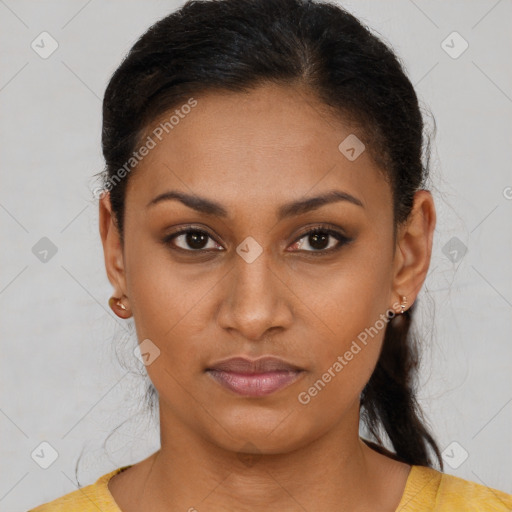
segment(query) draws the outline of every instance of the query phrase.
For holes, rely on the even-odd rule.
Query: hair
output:
[[[130,175],[137,171],[132,156],[143,142],[154,122],[191,98],[210,91],[244,93],[261,85],[274,84],[298,88],[320,100],[338,119],[353,126],[392,190],[394,237],[398,225],[407,221],[413,205],[414,193],[424,187],[429,171],[430,141],[424,135],[424,125],[416,93],[398,58],[390,48],[355,17],[338,5],[324,1],[304,0],[189,0],[179,9],[155,23],[138,39],[110,79],[103,100],[102,148],[106,166],[102,174],[104,188],[109,191],[113,214],[122,244],[123,238],[126,185]],[[416,341],[410,330],[416,302],[405,313],[388,322],[380,355],[374,371],[360,396],[361,418],[369,433],[378,442],[362,439],[377,450],[405,463],[433,467],[429,450],[433,451],[442,471],[443,463],[439,449],[427,427],[416,397],[416,382],[419,357]],[[394,453],[385,449],[379,433],[383,430],[394,448]],[[159,395],[150,382],[147,388],[148,398],[152,401]],[[132,168],[119,179],[121,169],[128,161]],[[427,155],[426,163],[421,159],[425,150]]]

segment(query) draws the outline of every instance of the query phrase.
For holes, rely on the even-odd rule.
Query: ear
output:
[[[99,228],[103,247],[106,270],[108,278],[114,289],[114,296],[119,297],[127,295],[123,251],[116,222],[112,211],[110,199],[110,192],[101,195],[99,202]]]
[[[430,263],[434,231],[436,223],[436,215],[434,203],[431,193],[426,190],[420,190],[415,193],[413,207],[409,218],[397,232],[397,244],[394,262],[394,269],[393,288],[398,297],[398,303],[401,303],[402,296],[406,296],[408,308],[414,302],[426,278]]]

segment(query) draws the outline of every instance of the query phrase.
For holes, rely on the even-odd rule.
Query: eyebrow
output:
[[[278,209],[277,216],[279,220],[293,216],[303,214],[320,208],[325,205],[341,201],[346,201],[364,208],[363,203],[357,198],[348,193],[337,190],[333,190],[324,194],[310,198],[291,202],[283,205]],[[146,209],[164,201],[173,200],[178,200],[188,207],[204,214],[226,218],[228,214],[227,210],[221,205],[209,199],[195,195],[191,195],[179,191],[171,190],[157,196],[149,202],[146,206]]]

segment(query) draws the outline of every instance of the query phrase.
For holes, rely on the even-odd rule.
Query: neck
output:
[[[321,510],[326,512],[343,510],[354,511],[373,509],[394,511],[401,497],[409,467],[371,449],[359,437],[359,407],[321,437],[277,453],[249,444],[242,450],[227,449],[197,434],[188,426],[181,423],[161,404],[160,414],[161,428],[161,449],[141,463],[145,470],[139,473],[134,493],[139,501],[137,509],[141,511],[199,510],[206,509],[213,512],[229,510],[267,512],[270,504],[274,510]],[[395,482],[395,491],[390,492],[390,482]],[[403,479],[396,485],[399,474]],[[258,446],[264,446],[260,439]]]

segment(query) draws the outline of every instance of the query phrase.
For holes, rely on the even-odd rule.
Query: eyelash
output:
[[[334,238],[338,241],[337,246],[329,249],[312,250],[302,251],[313,257],[322,256],[326,256],[338,251],[345,245],[351,242],[351,238],[345,236],[339,232],[334,230],[326,225],[320,225],[300,235],[291,245],[294,245],[302,239],[315,234],[325,234]],[[182,249],[184,248],[174,246],[171,242],[180,235],[191,233],[198,233],[206,235],[213,240],[213,237],[205,230],[190,226],[165,237],[162,242],[166,245],[170,245],[171,249],[186,252],[203,254],[213,251],[209,249]],[[220,252],[222,251],[214,249],[215,252]]]

